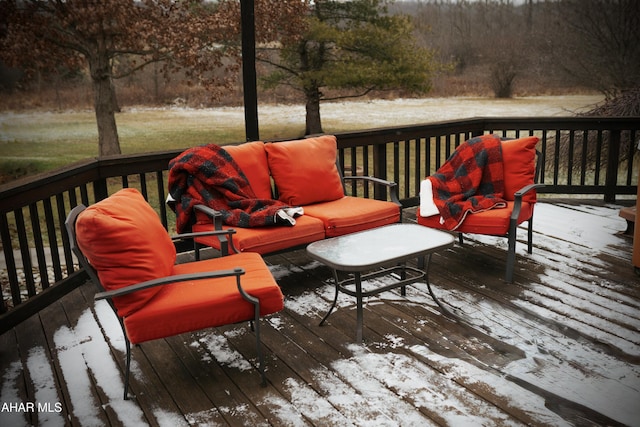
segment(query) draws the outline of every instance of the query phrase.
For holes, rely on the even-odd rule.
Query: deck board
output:
[[[632,238],[624,235],[625,223],[618,215],[619,206],[588,205],[570,201],[537,207],[533,254],[526,254],[526,230],[519,230],[514,284],[503,282],[506,239],[466,235],[464,244],[434,255],[429,275],[437,296],[459,316],[458,321],[442,316],[423,282],[408,287],[406,297],[392,290],[366,300],[364,315],[364,345],[355,345],[355,300],[341,293],[337,308],[322,328],[318,324],[333,300],[332,272],[299,251],[265,257],[286,298],[284,310],[261,322],[263,349],[267,366],[268,385],[262,388],[256,368],[255,337],[246,323],[185,334],[134,346],[130,401],[122,400],[124,345],[119,325],[106,301],[93,301],[94,289],[88,283],[0,337],[1,401],[59,404],[61,412],[0,412],[0,425],[141,425],[164,426],[195,425],[267,426],[390,425],[640,425],[640,282],[631,265]],[[405,211],[405,221],[412,221],[413,210]]]

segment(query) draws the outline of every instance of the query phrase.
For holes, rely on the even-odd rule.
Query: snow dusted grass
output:
[[[603,100],[600,95],[571,95],[515,98],[511,99],[477,98],[433,98],[359,101],[326,103],[321,106],[323,126],[326,133],[488,116],[518,117],[523,116],[567,116],[589,109]],[[97,156],[97,130],[94,111],[36,112],[7,112],[0,114],[0,164],[34,164],[41,171],[63,166],[76,161]],[[123,153],[128,154],[186,148],[211,142],[220,144],[244,141],[244,111],[242,107],[225,107],[208,109],[127,107],[116,117]],[[304,132],[305,111],[303,105],[260,105],[259,110],[260,137],[265,140],[286,139],[300,137]]]
[[[306,425],[307,420],[317,425],[420,426],[433,424],[419,409],[426,408],[440,415],[442,424],[456,426],[492,425],[498,420],[509,426],[513,420],[486,401],[470,394],[468,386],[475,385],[516,412],[524,413],[537,425],[571,425],[551,409],[545,399],[533,391],[537,386],[590,408],[626,425],[640,425],[640,367],[603,352],[588,340],[576,339],[542,323],[524,319],[515,310],[469,293],[438,287],[437,291],[447,303],[463,311],[470,326],[522,351],[524,357],[501,365],[488,365],[480,360],[463,360],[439,354],[420,342],[405,342],[404,338],[390,334],[365,346],[348,345],[344,356],[326,365],[320,363],[310,371],[318,390],[297,378],[287,378],[280,386],[291,399],[286,399],[272,388],[267,390],[258,405],[267,405],[277,413],[276,425]],[[611,322],[617,316],[637,317],[637,302],[627,299],[611,284],[597,283],[586,274],[570,284],[558,281],[559,272],[570,273],[582,262],[598,263],[595,254],[619,251],[624,221],[617,217],[615,208],[576,206],[570,219],[562,220],[561,207],[541,202],[536,208],[536,248],[530,257],[544,267],[540,280],[554,286],[536,287],[514,301],[542,317],[551,317],[584,335],[617,348],[632,357],[640,357],[640,337]],[[134,401],[122,401],[122,376],[114,357],[123,357],[124,344],[117,320],[106,303],[102,300],[86,310],[74,327],[60,327],[53,336],[63,378],[71,392],[69,410],[85,425],[95,425],[100,404],[109,409],[126,427],[144,424],[141,410]],[[246,325],[232,328],[222,335],[209,331],[196,332],[186,344],[196,349],[203,365],[217,363],[238,371],[253,369],[228,341],[249,331]],[[36,398],[51,402],[62,401],[56,394],[52,362],[43,357],[44,350],[36,347],[27,355]],[[287,297],[285,309],[300,316],[320,318],[333,294],[333,286],[328,284],[322,288]],[[185,416],[160,407],[151,409],[159,426],[177,426],[209,423],[211,414],[206,411]],[[388,304],[394,300],[436,309],[422,283],[408,288],[407,299],[390,291],[370,300],[368,304]],[[17,400],[20,362],[8,360],[2,373],[1,403]],[[587,323],[573,322],[559,313],[577,306],[595,317]],[[0,413],[0,425],[25,426],[27,421],[15,413]],[[94,402],[88,389],[93,380],[105,395],[106,402]],[[555,298],[544,298],[537,288],[551,289],[556,288],[558,305],[545,308]],[[288,327],[278,313],[268,319],[269,327],[279,330]],[[277,280],[292,273],[288,266],[274,265],[270,267]],[[468,243],[504,244],[504,239],[479,237]],[[132,374],[139,381],[146,381],[133,358]],[[219,407],[220,412],[242,413],[245,407]],[[50,413],[47,425],[59,425],[62,420]],[[341,295],[338,309],[353,304]],[[303,269],[312,270],[320,265],[311,261]],[[268,425],[264,419],[255,419],[254,426]],[[467,345],[486,345],[470,338]],[[601,297],[606,294],[619,298],[609,298],[606,305]],[[417,320],[417,327],[432,327]],[[523,254],[524,244],[517,248]]]

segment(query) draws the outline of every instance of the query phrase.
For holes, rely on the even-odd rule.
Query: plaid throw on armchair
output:
[[[479,212],[495,208],[504,208],[507,204],[503,199],[504,187],[503,166],[501,144],[500,137],[493,135],[484,135],[471,139],[460,145],[434,175],[427,177],[431,182],[433,190],[433,200],[441,216],[441,221],[448,230],[454,230],[460,226],[468,213]]]

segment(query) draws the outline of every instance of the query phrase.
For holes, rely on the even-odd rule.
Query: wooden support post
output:
[[[241,0],[242,55],[243,86],[244,98],[245,124],[246,141],[255,141],[259,140],[259,132],[257,102],[257,87],[256,64],[255,41],[255,19],[254,0]]]

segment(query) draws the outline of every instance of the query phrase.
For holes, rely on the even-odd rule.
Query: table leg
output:
[[[356,343],[362,343],[363,337],[363,301],[362,290],[361,275],[359,271],[354,274],[354,279],[356,292],[357,306],[357,318]]]
[[[425,280],[430,294],[433,299],[436,303],[443,314],[454,319],[458,318],[448,309],[443,305],[435,295],[430,284],[429,277],[429,269],[431,262],[431,258],[432,254],[429,254],[425,266],[425,261],[423,256],[419,261],[419,267],[421,263],[425,273]]]
[[[333,270],[334,281],[335,285],[335,292],[333,302],[330,308],[319,324],[319,326],[322,326],[327,319],[335,308],[336,307],[339,290],[339,287],[338,274],[336,270]]]

